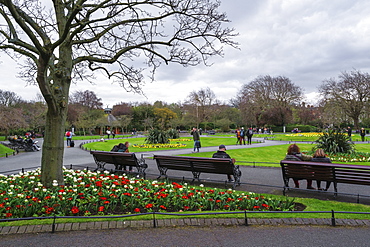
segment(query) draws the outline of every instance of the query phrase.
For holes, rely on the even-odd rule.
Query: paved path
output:
[[[273,168],[246,166],[241,166],[242,176],[242,185],[236,189],[238,190],[281,195],[283,182],[280,168]],[[76,223],[57,224],[55,228],[56,232],[65,232],[83,230],[125,229],[153,229],[153,221],[140,221],[136,222],[124,221],[120,221],[108,222],[104,221],[102,222]],[[245,219],[195,219],[185,218],[187,219],[169,220],[157,220],[156,223],[159,229],[165,227],[179,227],[182,231],[177,231],[180,236],[183,231],[182,227],[187,226],[204,228],[205,227],[216,227],[232,226],[239,227],[245,225]],[[6,171],[34,167],[38,167],[41,162],[41,152],[35,152],[23,153],[7,158],[0,158],[0,173]],[[317,225],[326,226],[330,226],[333,222],[329,219],[256,219],[250,218],[248,224],[251,226],[275,226],[279,225],[292,226],[302,226],[304,227]],[[65,166],[74,165],[85,167],[95,168],[96,166],[92,157],[87,151],[81,150],[78,146],[82,141],[76,140],[76,148],[65,148],[64,163]],[[51,225],[38,225],[40,226],[0,227],[1,241],[5,235],[22,234],[41,232],[51,233]],[[333,200],[333,193],[316,192],[310,191],[289,191],[289,196],[294,196],[316,198],[324,200]],[[226,180],[226,176],[213,174],[201,174],[202,183],[208,186],[222,186],[221,181]],[[228,150],[242,148],[248,148],[288,144],[288,142],[272,141],[266,141],[248,146],[242,145],[235,145],[227,146]],[[350,186],[337,187],[339,191],[352,194],[369,194],[366,186]],[[366,228],[370,226],[370,221],[348,220],[337,220],[335,221],[337,226],[362,226]],[[148,178],[156,178],[159,174],[158,170],[153,160],[148,159],[147,162],[149,166],[147,170]],[[179,149],[175,150],[157,151],[156,154],[166,154],[174,155],[191,153],[193,149]],[[180,178],[184,177],[188,178],[192,177],[189,173],[176,171],[169,171],[167,175]],[[357,198],[352,195],[340,195],[334,200],[350,202],[356,202]],[[213,152],[217,150],[217,147],[203,147],[200,152]],[[361,198],[361,203],[370,204],[368,198]],[[235,228],[225,228],[225,232],[234,232]],[[166,245],[169,246],[193,246],[185,244]],[[213,246],[210,244],[200,244],[197,246]],[[148,153],[137,153],[137,155],[148,154]],[[223,246],[223,244],[219,244],[214,246]],[[149,231],[144,230],[144,235]],[[64,245],[79,246],[71,244]],[[93,244],[90,246],[100,246]],[[41,144],[43,140],[39,140]]]

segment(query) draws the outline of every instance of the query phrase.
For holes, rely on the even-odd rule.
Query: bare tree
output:
[[[338,80],[333,78],[329,79],[323,81],[322,85],[319,87],[319,91],[322,95],[325,100],[330,103],[333,107],[342,109],[348,117],[352,119],[354,123],[355,129],[358,129],[360,116],[365,113],[365,109],[369,106],[370,94],[370,75],[357,70],[354,70],[350,72],[343,72],[339,75]]]
[[[100,71],[110,79],[114,80],[129,91],[141,92],[141,86],[144,80],[143,68],[137,67],[141,64],[151,68],[149,75],[152,80],[158,66],[172,62],[184,65],[196,65],[202,62],[206,62],[209,57],[222,54],[222,44],[236,46],[231,38],[236,35],[233,30],[222,26],[228,20],[224,14],[217,11],[221,1],[203,0],[103,0],[55,0],[51,2],[38,0],[0,0],[0,13],[2,25],[0,27],[0,48],[16,59],[22,56],[27,58],[22,75],[30,83],[34,83],[35,78],[48,107],[41,165],[41,180],[44,185],[51,185],[53,180],[57,180],[60,184],[64,183],[62,170],[64,147],[63,136],[67,112],[69,90],[72,80],[84,79],[93,80],[93,72]]]
[[[102,109],[103,104],[102,101],[101,103],[102,99],[97,97],[97,95],[92,91],[86,90],[84,91],[77,91],[72,94],[69,101],[72,104],[80,104],[80,105],[88,107],[90,109]]]
[[[23,101],[20,96],[19,97],[16,93],[9,91],[4,91],[0,89],[0,105],[7,106],[5,107],[14,106],[19,103],[23,102]]]
[[[210,119],[212,115],[211,106],[214,104],[219,103],[213,91],[208,87],[207,88],[203,88],[197,91],[193,91],[190,93],[186,102],[188,104],[193,108],[192,111],[191,111],[197,120],[197,123],[210,120]]]
[[[265,121],[261,121],[265,112],[272,109],[279,109],[280,118],[279,123],[280,124],[290,118],[290,117],[281,116],[289,112],[290,105],[299,104],[303,96],[303,89],[291,82],[289,78],[282,76],[272,77],[269,75],[265,76],[260,76],[249,83],[244,84],[240,93],[237,98],[243,117],[247,124],[260,125]]]

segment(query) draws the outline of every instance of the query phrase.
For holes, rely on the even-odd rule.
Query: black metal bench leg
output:
[[[159,179],[163,176],[165,176],[166,179],[167,177],[166,173],[168,169],[167,168],[159,167],[158,167],[160,174],[161,175],[156,178]]]
[[[200,172],[191,172],[193,173],[193,177],[192,184],[195,180],[196,179],[197,179],[199,183],[200,181],[200,177],[199,179],[200,175]]]

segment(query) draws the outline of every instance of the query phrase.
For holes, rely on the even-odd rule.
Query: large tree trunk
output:
[[[48,108],[46,119],[46,127],[44,141],[42,150],[41,175],[41,179],[42,183],[46,186],[50,186],[54,179],[57,181],[59,185],[64,184],[63,174],[62,169],[63,165],[64,145],[65,116],[67,109],[63,107],[59,109],[60,111],[56,113],[52,109]]]
[[[45,186],[50,187],[53,183],[53,181],[57,181],[59,185],[64,184],[63,173],[64,137],[67,112],[69,90],[71,81],[72,62],[71,49],[67,48],[61,57],[62,57],[52,73],[52,81],[47,81],[47,72],[46,59],[41,58],[39,63],[37,80],[48,107],[46,118],[46,125],[45,134],[42,152],[41,169],[41,183]]]

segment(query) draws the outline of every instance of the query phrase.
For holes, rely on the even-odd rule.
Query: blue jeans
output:
[[[196,149],[199,153],[200,145],[201,147],[200,142],[198,139],[198,141],[194,141],[194,151],[196,151]]]

